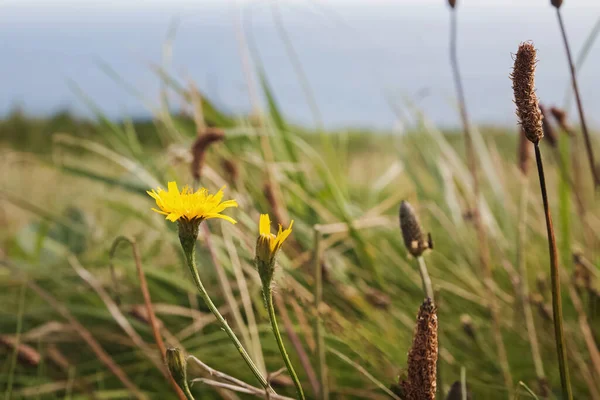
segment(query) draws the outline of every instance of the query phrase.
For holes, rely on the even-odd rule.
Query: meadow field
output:
[[[423,267],[429,272],[435,305],[434,397],[440,399],[566,399],[556,347],[553,270],[561,280],[565,353],[573,399],[600,399],[600,285],[600,207],[588,163],[586,143],[575,106],[567,116],[547,113],[540,147],[559,258],[552,260],[533,144],[523,139],[516,117],[504,127],[471,127],[451,131],[438,128],[409,100],[397,107],[405,132],[309,129],[288,122],[267,79],[259,70],[258,86],[266,105],[245,116],[225,114],[191,84],[158,69],[163,88],[161,105],[149,119],[111,120],[87,98],[94,119],[78,119],[67,112],[40,119],[16,110],[0,122],[0,390],[5,399],[186,399],[171,379],[174,363],[165,361],[165,349],[178,348],[188,356],[186,378],[195,399],[299,398],[273,334],[257,267],[260,214],[270,214],[272,231],[280,224],[293,229],[278,254],[272,285],[279,330],[307,399],[430,399],[405,393],[402,382],[412,375],[407,360],[424,305]],[[157,205],[147,192],[173,182],[214,193],[223,188],[224,200],[234,199],[239,206],[221,212],[238,223],[210,217],[201,223],[194,249],[199,276],[215,304],[273,391],[263,389],[194,284],[178,234],[178,225],[150,210]],[[403,200],[410,203],[422,226],[423,255],[403,239],[398,213]],[[600,151],[598,135],[591,131],[591,148]],[[412,350],[412,362],[423,362]]]

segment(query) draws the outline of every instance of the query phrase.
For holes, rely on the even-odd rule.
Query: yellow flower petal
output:
[[[176,221],[182,218],[188,220],[218,218],[224,219],[232,223],[237,222],[230,217],[221,214],[222,211],[231,207],[237,207],[237,202],[234,200],[228,200],[221,202],[224,195],[222,189],[214,195],[210,194],[206,188],[200,188],[195,192],[188,186],[183,187],[180,193],[176,181],[170,181],[168,184],[168,190],[166,191],[160,188],[146,192],[154,199],[158,208],[153,208],[152,210],[163,215],[167,215],[167,219],[171,221]]]
[[[259,226],[259,234],[262,235],[270,235],[270,218],[268,214],[262,214],[260,215]]]

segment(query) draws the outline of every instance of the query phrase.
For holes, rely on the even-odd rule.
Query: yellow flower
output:
[[[268,214],[261,214],[259,222],[259,237],[257,241],[256,256],[258,260],[272,267],[275,256],[287,238],[292,233],[293,219],[287,229],[283,230],[281,225],[279,225],[279,229],[277,235],[272,234],[270,230],[270,219]]]
[[[226,208],[237,207],[238,203],[234,200],[222,201],[223,195],[223,189],[221,189],[215,194],[209,194],[208,189],[202,188],[194,192],[186,185],[180,193],[175,181],[168,182],[168,190],[166,191],[159,187],[155,190],[146,192],[153,198],[154,198],[159,209],[152,208],[153,211],[165,215],[167,219],[174,222],[181,219],[189,221],[198,220],[199,221],[212,218],[220,218],[235,224],[237,222],[229,216],[221,214]]]

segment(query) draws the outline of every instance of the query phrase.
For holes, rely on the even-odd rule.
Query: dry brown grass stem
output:
[[[424,301],[420,307],[413,337],[413,342],[408,355],[408,375],[406,380],[401,383],[405,400],[435,400],[436,396],[436,379],[438,352],[438,327],[437,310],[432,300],[429,298]]]
[[[146,279],[141,263],[141,259],[136,241],[132,238],[128,238],[127,241],[131,244],[133,256],[140,285],[140,289],[143,295],[146,312],[155,342],[159,350],[163,362],[166,366],[166,348],[160,332],[160,327],[161,325],[157,319],[154,311],[151,298]],[[169,380],[172,386],[180,400],[184,400],[187,398],[180,388],[169,374]]]
[[[494,287],[492,270],[490,264],[490,257],[487,233],[481,217],[479,203],[480,191],[476,157],[467,110],[466,103],[458,61],[457,46],[457,31],[456,8],[451,8],[450,39],[450,59],[452,68],[454,84],[456,89],[465,139],[467,162],[467,166],[471,174],[473,189],[471,212],[479,244],[479,261],[484,283],[491,294]],[[502,336],[499,312],[496,297],[491,295],[488,303],[492,321],[492,329],[496,345],[499,362],[503,373],[504,383],[510,393],[514,387],[505,346]]]
[[[560,6],[563,2],[560,0],[552,0],[552,4],[556,7],[557,16],[569,66],[573,90],[575,97],[580,120],[581,128],[585,143],[586,150],[595,189],[600,189],[600,173],[596,165],[591,140],[586,121],[585,113],[583,107],[578,85],[575,68],[572,57],[571,52],[566,33],[566,29],[562,17]]]
[[[206,152],[209,146],[214,143],[223,140],[225,136],[224,132],[218,128],[211,128],[209,127],[199,134],[197,138],[194,142],[191,149],[192,154],[191,173],[195,181],[198,182],[202,176],[202,171],[206,157]]]
[[[146,356],[163,375],[166,379],[170,380],[170,375],[165,367],[165,353],[161,352],[160,357],[162,363],[154,356],[153,352],[138,333],[135,330],[116,304],[104,289],[99,281],[88,271],[84,268],[74,256],[69,256],[68,259],[70,265],[75,271],[98,295],[105,304],[109,312],[115,321],[131,339],[132,341]],[[125,240],[130,240],[120,236],[116,241]],[[136,263],[139,262],[139,253],[133,257],[137,258]],[[173,389],[179,394],[179,387]],[[180,399],[185,400],[185,395]]]
[[[3,346],[16,352],[17,355],[17,359],[19,362],[29,366],[37,366],[41,360],[41,356],[39,352],[30,346],[17,340],[17,338],[12,336],[6,335],[0,335],[0,346]]]
[[[28,281],[27,285],[32,290],[72,325],[74,329],[90,348],[98,358],[121,382],[132,394],[137,399],[147,400],[147,396],[131,381],[127,375],[94,338],[90,331],[85,328],[71,313],[68,309],[49,293],[32,281]]]

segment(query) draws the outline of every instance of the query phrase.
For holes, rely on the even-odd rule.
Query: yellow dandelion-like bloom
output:
[[[277,235],[272,234],[270,228],[271,221],[268,214],[261,214],[259,222],[259,235],[256,248],[256,257],[258,261],[272,269],[274,265],[275,256],[287,238],[292,233],[293,219],[288,228],[284,230],[280,224]]]
[[[168,190],[166,191],[159,187],[155,190],[146,192],[153,198],[154,198],[159,209],[153,208],[151,209],[159,214],[166,215],[167,220],[174,222],[180,220],[192,221],[195,220],[203,220],[213,218],[220,218],[235,224],[235,220],[229,216],[221,214],[225,209],[238,206],[237,202],[233,200],[222,201],[223,197],[223,188],[214,194],[209,194],[208,189],[202,188],[193,193],[191,188],[186,185],[180,193],[176,182],[172,181],[168,183]]]

